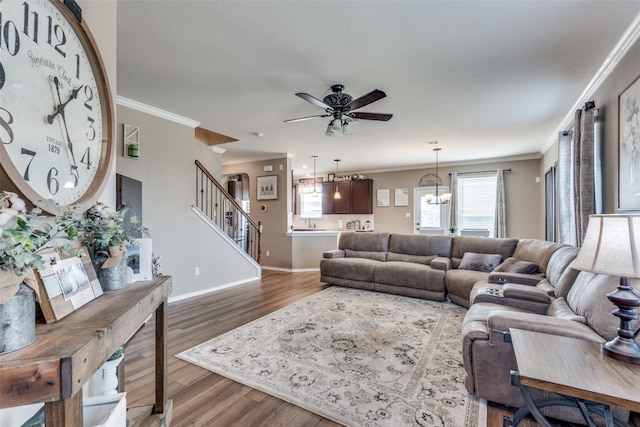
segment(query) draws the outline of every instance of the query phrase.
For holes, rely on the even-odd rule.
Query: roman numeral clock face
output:
[[[0,2],[0,140],[0,152],[3,169],[22,193],[33,202],[51,212],[56,209],[55,204],[62,206],[93,203],[103,185],[109,165],[111,141],[111,105],[103,70],[98,54],[94,51],[91,38],[84,32],[77,20],[58,0],[5,0]]]

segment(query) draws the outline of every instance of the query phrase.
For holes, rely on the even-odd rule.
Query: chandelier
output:
[[[453,193],[447,193],[439,194],[438,183],[440,179],[438,173],[439,166],[438,157],[439,151],[442,149],[437,147],[432,150],[436,153],[436,175],[435,186],[436,190],[435,194],[426,194],[423,196],[425,202],[432,205],[436,205],[447,204],[451,199]]]

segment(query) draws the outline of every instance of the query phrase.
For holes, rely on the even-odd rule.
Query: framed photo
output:
[[[377,192],[377,199],[376,206],[379,207],[389,207],[390,205],[390,189],[378,189]]]
[[[276,200],[278,195],[277,182],[277,178],[276,174],[271,176],[265,176],[257,177],[257,200]]]
[[[51,323],[61,319],[101,295],[103,291],[86,248],[82,248],[82,257],[61,255],[57,253],[42,254],[46,261],[44,269],[36,273],[40,292],[40,306],[46,322]]]
[[[397,206],[408,206],[409,204],[409,195],[408,188],[395,188],[395,200],[394,205]]]
[[[152,280],[152,238],[138,238],[135,245],[127,245],[127,265],[132,271],[132,276],[128,283],[144,280]]]
[[[335,174],[331,173],[329,173],[328,176],[328,180],[329,182],[333,182],[335,179]]]
[[[619,96],[619,113],[618,182],[618,209],[623,210],[640,210],[640,115],[639,111],[640,105],[640,76],[624,91]]]

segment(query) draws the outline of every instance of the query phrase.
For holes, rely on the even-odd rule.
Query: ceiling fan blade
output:
[[[292,119],[284,120],[284,122],[294,122],[303,121],[311,119],[327,117],[331,116],[331,114],[326,114],[322,115],[317,115],[304,117]]]
[[[352,101],[345,106],[345,110],[349,110],[352,111],[367,105],[387,96],[383,91],[376,89],[375,90]]]
[[[376,113],[358,112],[351,112],[347,116],[357,119],[368,120],[387,121],[392,118],[393,114]]]
[[[296,93],[296,95],[309,102],[315,105],[324,109],[328,112],[333,112],[333,108],[316,98],[306,93]]]

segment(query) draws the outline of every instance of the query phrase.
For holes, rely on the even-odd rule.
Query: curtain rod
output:
[[[468,174],[481,173],[485,173],[497,171],[498,170],[490,170],[486,171],[482,171],[466,172],[461,172],[458,174]],[[511,172],[511,168],[507,168],[509,169],[502,169],[503,172]],[[449,173],[449,176],[452,176],[452,173]]]

